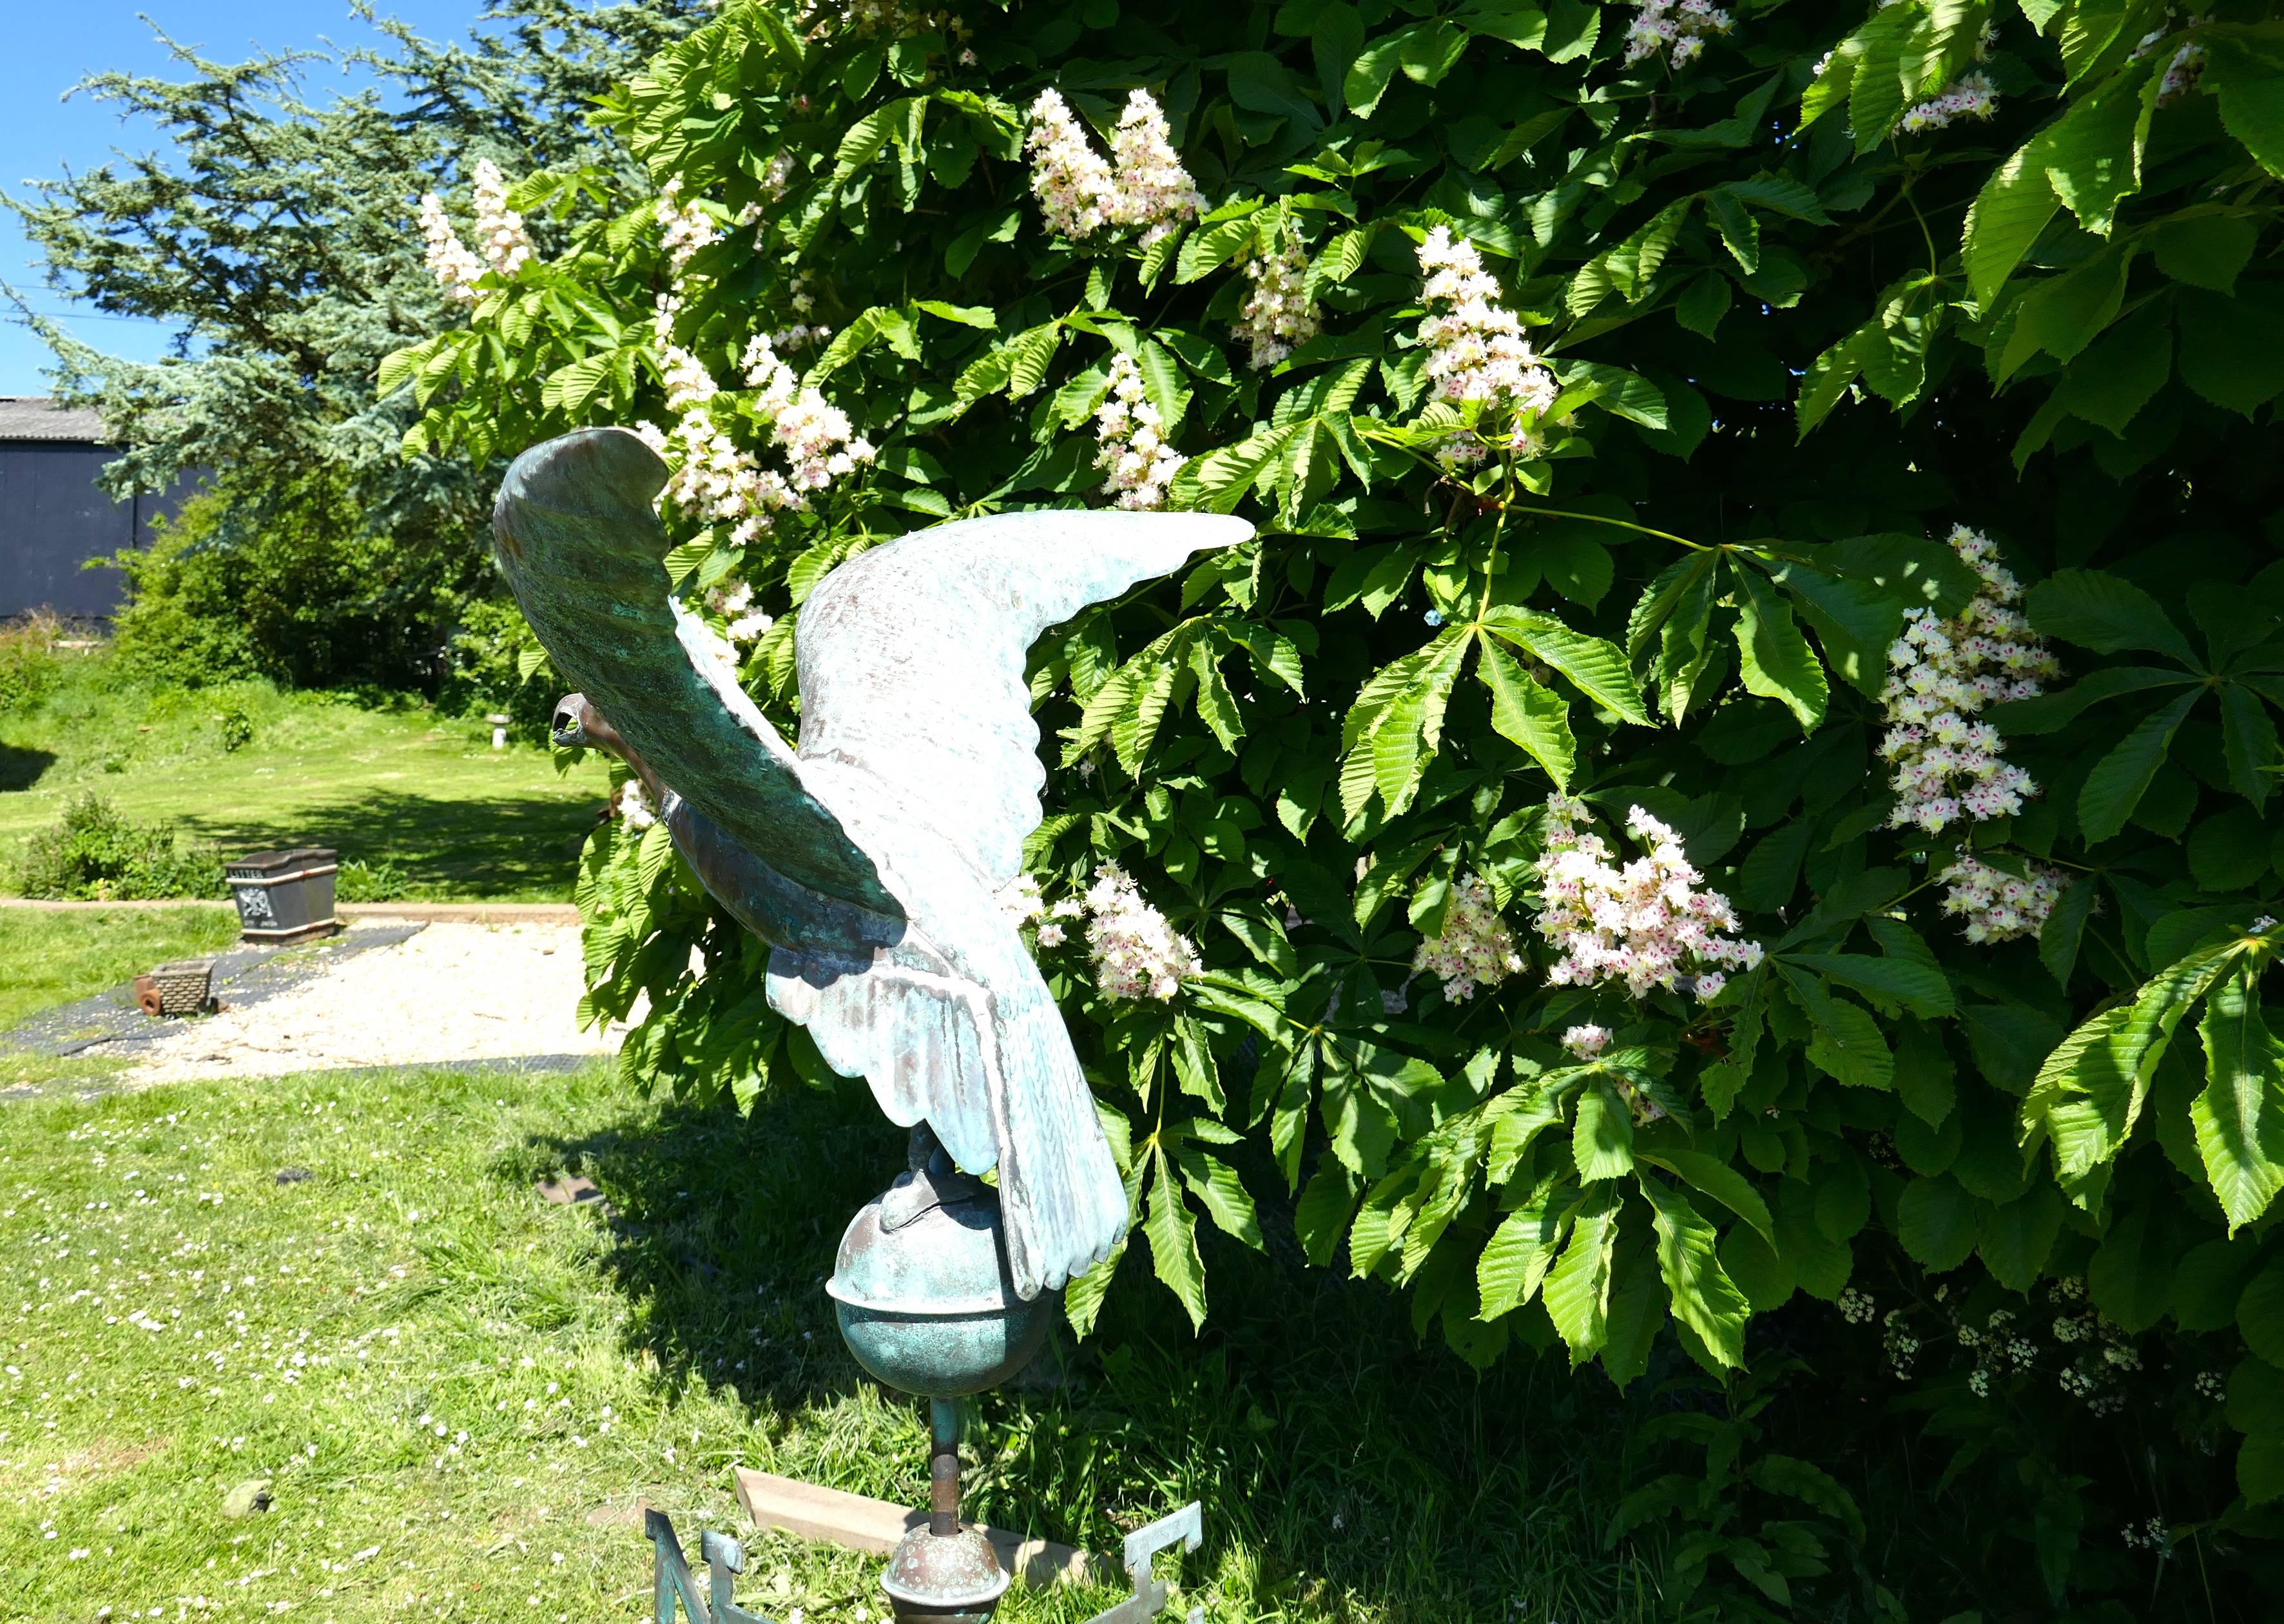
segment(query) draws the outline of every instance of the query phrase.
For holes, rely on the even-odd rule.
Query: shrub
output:
[[[252,715],[241,706],[232,704],[219,712],[215,717],[218,738],[225,753],[234,753],[250,745],[254,736],[255,725]]]
[[[61,627],[54,615],[42,610],[0,629],[0,715],[26,713],[36,708],[54,692],[62,681],[61,658],[56,651]]]
[[[33,835],[23,843],[17,875],[20,894],[34,899],[121,901],[210,898],[226,895],[220,857],[209,845],[182,841],[172,824],[139,824],[124,818],[105,797],[90,792],[71,800],[56,826]]]
[[[415,444],[489,457],[584,421],[667,422],[673,578],[744,652],[747,683],[793,731],[794,630],[806,591],[851,551],[953,514],[1110,501],[1247,512],[1259,538],[1049,636],[1032,662],[1052,766],[1027,863],[1048,912],[1026,927],[1110,1113],[1135,1197],[1136,1239],[1068,1294],[1076,1325],[1146,1269],[1202,1323],[1216,1247],[1264,1245],[1257,1200],[1287,1203],[1305,1254],[1409,1293],[1418,1327],[1472,1363],[1542,1351],[1672,1394],[1613,1540],[1663,1529],[1683,1559],[1678,1616],[2258,1616],[2284,1495],[2283,1065],[2260,995],[2279,944],[2275,707],[2284,704],[2278,175],[2279,27],[2265,6],[2190,17],[2105,5],[1683,8],[1538,5],[1029,6],[950,28],[796,30],[747,0],[659,59],[613,106],[661,191],[486,289],[470,325],[391,358],[428,409]],[[599,832],[580,885],[597,1013],[649,1009],[623,1052],[634,1077],[710,1097],[821,1070],[813,1044],[763,1011],[760,959],[649,828]],[[871,446],[789,506],[766,499],[824,414],[775,406],[794,382],[820,391]],[[518,188],[535,209],[596,179],[553,175]]]
[[[449,640],[446,673],[436,696],[439,708],[449,713],[472,716],[505,714],[510,718],[511,736],[529,743],[545,740],[559,687],[544,653],[512,602],[474,598],[461,605],[458,622]]]
[[[224,473],[213,488],[192,498],[145,550],[122,552],[112,561],[127,575],[131,597],[114,621],[115,654],[123,674],[147,682],[195,688],[257,675],[301,688],[365,684],[395,691],[432,690],[439,675],[438,652],[459,597],[475,580],[475,564],[450,549],[376,532],[336,477],[319,475],[287,490],[244,491]],[[235,511],[259,504],[257,520]]]

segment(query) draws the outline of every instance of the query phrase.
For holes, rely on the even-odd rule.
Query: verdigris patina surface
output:
[[[632,433],[597,428],[528,450],[511,468],[495,511],[496,551],[524,613],[559,669],[582,688],[596,727],[662,790],[661,814],[693,871],[730,912],[772,947],[768,992],[774,1007],[809,1029],[830,1066],[869,1081],[884,1112],[901,1127],[926,1122],[959,1170],[978,1175],[996,1167],[1011,1284],[1026,1302],[1106,1258],[1129,1228],[1123,1189],[1060,1011],[997,896],[1019,873],[1021,842],[1038,822],[1044,776],[1024,675],[1029,646],[1044,629],[1209,549],[1245,540],[1249,524],[1213,515],[1051,511],[943,524],[863,553],[830,574],[802,605],[796,645],[802,715],[798,748],[789,747],[742,690],[708,630],[673,597],[661,560],[669,544],[653,507],[668,470]]]

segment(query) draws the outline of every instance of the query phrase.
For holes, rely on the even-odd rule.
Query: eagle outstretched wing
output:
[[[1029,649],[1042,632],[1085,607],[1182,566],[1194,552],[1245,540],[1251,526],[1219,516],[1043,510],[939,526],[865,552],[832,573],[803,604],[795,643],[802,708],[800,763],[864,846],[884,855],[919,930],[867,966],[838,956],[778,952],[770,963],[771,1001],[808,1027],[835,1069],[863,1071],[892,1121],[927,1120],[958,1165],[974,1173],[997,1163],[1011,1271],[1022,1296],[1058,1285],[1107,1256],[1128,1230],[1124,1191],[1059,1009],[996,895],[1020,871],[1022,843],[1040,821],[1044,776],[1025,674]]]
[[[639,751],[661,778],[733,840],[796,885],[881,914],[898,911],[871,857],[849,838],[838,819],[809,792],[793,753],[724,668],[686,646],[689,621],[673,601],[661,560],[669,545],[653,504],[669,476],[658,455],[630,431],[605,428],[577,431],[526,452],[511,466],[495,506],[495,551],[524,614],[556,666]]]
[[[1028,652],[1042,633],[1083,609],[1179,567],[1195,552],[1240,543],[1253,533],[1247,522],[1218,515],[1042,510],[960,521],[911,535],[856,557],[830,574],[802,605],[795,647],[803,709],[798,753],[857,763],[896,788],[914,813],[961,841],[993,883],[1005,885],[1020,872],[1022,843],[1040,822],[1044,775],[1026,676]]]

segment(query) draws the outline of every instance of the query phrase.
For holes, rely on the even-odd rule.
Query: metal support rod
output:
[[[930,1470],[932,1494],[931,1535],[941,1538],[954,1535],[958,1531],[959,1473],[960,1466],[958,1456],[959,1418],[957,1401],[931,1400],[932,1443]]]

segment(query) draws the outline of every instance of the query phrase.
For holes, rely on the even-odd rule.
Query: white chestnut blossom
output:
[[[1171,144],[1169,128],[1159,104],[1145,90],[1131,90],[1112,142],[1115,168],[1116,192],[1112,218],[1115,223],[1143,228],[1142,243],[1146,246],[1167,235],[1181,222],[1196,219],[1207,202]]]
[[[1250,345],[1249,364],[1255,370],[1265,370],[1286,359],[1293,350],[1317,336],[1319,330],[1318,312],[1306,291],[1308,262],[1295,243],[1283,238],[1272,251],[1255,254],[1244,268],[1251,287],[1242,310],[1242,320],[1232,332]]]
[[[1002,914],[1011,925],[1019,929],[1044,918],[1046,910],[1038,879],[1033,875],[1025,872],[1002,886],[995,896]]]
[[[1537,864],[1545,903],[1537,925],[1560,956],[1547,977],[1552,985],[1592,986],[1622,980],[1631,995],[1641,999],[1654,988],[1689,993],[1709,1001],[1725,986],[1725,968],[1751,970],[1763,959],[1760,943],[1715,933],[1736,929],[1737,919],[1726,897],[1701,887],[1702,875],[1690,863],[1676,832],[1638,806],[1630,808],[1627,829],[1650,853],[1618,868],[1606,842],[1584,824],[1589,815],[1585,804],[1556,792],[1547,797],[1546,847]]]
[[[1923,606],[1907,610],[1904,633],[1889,652],[1889,673],[1881,695],[1889,727],[1881,743],[1897,798],[1890,827],[1913,826],[1933,835],[1961,818],[1981,821],[2015,815],[2039,789],[2028,775],[2001,757],[1997,728],[1975,717],[1986,704],[2035,697],[2060,667],[2015,605],[2022,597],[2020,583],[1999,564],[1988,536],[1956,525],[1946,541],[1977,575],[1982,589],[1959,616],[1943,621]]]
[[[790,368],[777,356],[767,335],[755,335],[740,359],[747,387],[760,392],[759,406],[771,418],[773,440],[787,457],[791,488],[796,495],[825,489],[836,480],[849,476],[859,465],[872,463],[877,452],[868,441],[856,434],[849,418],[813,387],[801,384]]]
[[[424,256],[428,270],[448,300],[472,303],[476,298],[475,285],[486,271],[486,267],[458,237],[440,195],[429,191],[420,199],[419,223],[424,239]]]
[[[1537,449],[1532,425],[1555,402],[1560,386],[1524,337],[1520,319],[1498,302],[1499,285],[1482,269],[1480,254],[1472,243],[1440,224],[1428,231],[1417,249],[1428,311],[1417,332],[1418,341],[1428,351],[1424,372],[1439,399],[1459,403],[1476,402],[1486,410],[1511,410],[1518,415],[1510,448],[1529,456]],[[1455,465],[1481,460],[1486,447],[1471,434],[1447,446],[1443,460]]]
[[[1524,963],[1499,912],[1489,885],[1479,875],[1469,873],[1452,885],[1439,934],[1422,941],[1415,950],[1412,972],[1431,974],[1440,980],[1445,999],[1455,1003],[1467,1001],[1478,988],[1494,987],[1524,969]]]
[[[1031,163],[1031,185],[1051,232],[1081,241],[1104,227],[1142,229],[1141,242],[1152,244],[1204,209],[1205,200],[1173,147],[1162,108],[1145,90],[1132,90],[1112,138],[1114,165],[1093,150],[1085,129],[1058,91],[1043,90],[1029,108],[1026,151]]]
[[[2206,49],[2202,44],[2188,43],[2178,49],[2161,75],[2157,101],[2158,105],[2168,105],[2181,98],[2195,87],[2202,77],[2207,56]]]
[[[997,899],[1004,916],[1015,929],[1033,928],[1037,946],[1048,948],[1060,946],[1067,939],[1066,921],[1083,917],[1086,904],[1076,897],[1059,900],[1050,907],[1043,898],[1037,877],[1027,874],[1019,876],[998,892]]]
[[[824,345],[831,339],[833,329],[822,324],[795,324],[768,336],[771,344],[778,352],[788,353],[806,347]]]
[[[1115,217],[1117,188],[1109,164],[1091,146],[1084,129],[1056,90],[1043,90],[1029,108],[1026,151],[1031,163],[1031,186],[1051,232],[1074,239],[1083,239]]]
[[[1709,0],[1643,0],[1627,30],[1624,61],[1628,66],[1663,52],[1673,67],[1682,67],[1701,54],[1707,37],[1728,33],[1733,25],[1730,12],[1709,4]]]
[[[1985,864],[1970,854],[1963,853],[1936,877],[1947,886],[1942,903],[1944,912],[1963,917],[1967,941],[1978,945],[2038,935],[2063,892],[2065,878],[2057,871],[2035,863],[2026,863],[2029,878],[2020,878]]]
[[[740,652],[730,640],[701,620],[690,624],[689,631],[702,653],[724,668],[734,679],[739,675],[742,663]]]
[[[1564,1033],[1560,1041],[1563,1047],[1580,1061],[1590,1061],[1603,1053],[1615,1035],[1608,1028],[1597,1025],[1584,1024],[1571,1026]]]
[[[1133,357],[1121,351],[1111,364],[1106,395],[1096,413],[1097,465],[1109,473],[1101,493],[1115,497],[1118,507],[1131,510],[1156,510],[1163,505],[1168,487],[1186,459],[1165,442],[1162,415],[1147,397],[1139,367]]]
[[[657,822],[657,813],[650,804],[639,778],[630,777],[621,785],[616,793],[616,803],[619,816],[629,830],[637,832],[645,831]]]
[[[1998,103],[1996,86],[1981,69],[1970,69],[1944,88],[1939,94],[1905,111],[1898,126],[1908,134],[1943,129],[1961,119],[1988,120],[1995,114]]]
[[[663,497],[695,518],[731,527],[731,541],[748,546],[770,530],[777,511],[806,510],[810,497],[873,460],[876,450],[818,391],[804,386],[776,355],[768,336],[755,335],[741,358],[745,386],[757,394],[755,405],[770,422],[771,442],[786,458],[785,470],[766,466],[715,420],[710,410],[724,390],[700,357],[670,341],[673,320],[681,305],[678,293],[661,295],[654,324],[669,406],[678,415],[670,431],[639,424],[636,429],[669,463],[670,475]]]
[[[536,253],[521,215],[507,207],[507,183],[496,163],[487,159],[479,160],[474,169],[473,188],[478,238],[483,256],[491,269],[505,279],[512,279]]]
[[[1115,864],[1100,864],[1083,902],[1091,917],[1086,933],[1101,991],[1115,998],[1172,1000],[1185,978],[1202,972],[1203,966],[1190,941],[1174,931],[1162,915],[1142,898],[1133,879]]]
[[[721,233],[712,215],[696,198],[685,201],[680,197],[681,183],[678,177],[666,182],[655,206],[655,219],[662,230],[661,246],[666,249],[672,269],[677,279],[693,255],[706,246],[720,239]]]
[[[708,594],[707,605],[724,619],[728,640],[741,649],[758,642],[774,623],[772,617],[755,605],[753,588],[741,581],[733,586],[716,586]]]

